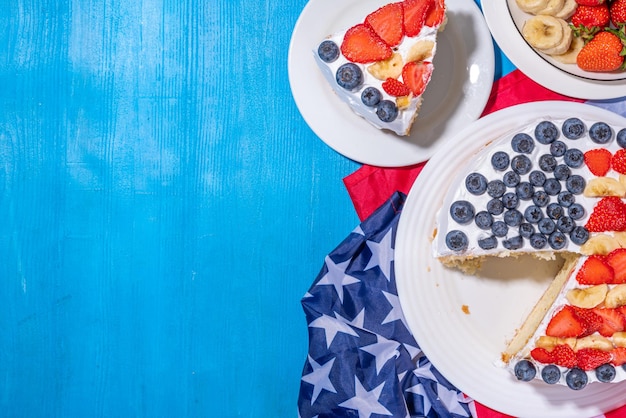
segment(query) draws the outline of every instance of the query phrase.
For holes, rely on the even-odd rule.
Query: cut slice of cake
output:
[[[340,99],[357,114],[379,129],[390,130],[401,136],[408,135],[422,105],[423,95],[430,81],[434,69],[433,62],[437,49],[437,33],[443,26],[445,19],[445,0],[406,0],[387,4],[372,12],[352,27],[329,36],[320,43],[314,52],[315,59],[323,75]]]

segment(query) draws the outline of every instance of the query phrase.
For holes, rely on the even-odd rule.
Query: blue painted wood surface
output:
[[[156,0],[129,1],[113,0],[17,0],[4,3],[0,15],[0,403],[2,417],[262,417],[295,416],[299,380],[307,349],[307,328],[299,302],[321,267],[324,258],[359,222],[341,180],[360,166],[331,150],[312,133],[297,111],[289,89],[286,61],[291,31],[306,1]],[[507,59],[499,57],[498,76],[513,69]]]

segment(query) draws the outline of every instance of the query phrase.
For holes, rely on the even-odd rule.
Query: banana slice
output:
[[[434,46],[434,42],[429,40],[423,40],[418,42],[412,46],[407,54],[407,62],[420,61],[426,60],[426,59],[431,57]]]
[[[545,9],[547,7],[549,0],[516,0],[518,7],[523,11],[530,13],[535,14],[541,10]]]
[[[577,8],[578,4],[576,0],[565,0],[563,6],[560,11],[555,14],[554,16],[558,18],[566,20],[568,19],[573,15]]]
[[[562,19],[558,19],[558,20],[562,27],[563,32],[563,36],[561,42],[557,45],[551,48],[545,49],[540,49],[540,51],[546,54],[551,55],[559,55],[564,53],[568,51],[570,47],[573,37],[573,32],[571,28],[567,22]]]
[[[604,303],[606,308],[615,308],[621,306],[626,305],[626,284],[618,284],[613,287],[607,294]]]
[[[626,186],[614,178],[608,177],[596,177],[588,181],[582,194],[587,197],[598,197],[613,196],[624,197],[626,194]]]
[[[403,66],[404,65],[402,57],[400,53],[394,53],[391,57],[386,60],[379,61],[374,63],[367,68],[367,70],[371,75],[380,80],[385,80],[388,78],[397,78],[401,75]]]
[[[546,349],[546,350],[550,351],[556,347],[557,345],[561,345],[565,344],[569,345],[573,350],[576,345],[576,338],[561,338],[549,336],[540,336],[535,342],[535,346]]]
[[[577,36],[573,36],[571,42],[570,47],[565,53],[558,55],[554,55],[551,57],[559,62],[565,64],[575,64],[577,56],[580,51],[584,46],[584,42],[582,38]]]
[[[598,349],[604,351],[611,351],[614,347],[613,343],[608,338],[598,335],[593,334],[586,337],[580,338],[576,340],[575,351],[585,348],[593,348]]]
[[[536,14],[549,15],[554,16],[559,12],[561,11],[564,5],[565,1],[566,0],[549,0],[548,3],[545,8],[537,12]]]
[[[605,255],[616,249],[621,247],[617,239],[609,235],[605,234],[598,234],[590,237],[580,248],[581,254],[586,255]]]
[[[626,232],[624,231],[613,232],[615,233],[613,235],[617,241],[622,248],[626,248]]]
[[[593,308],[601,304],[604,300],[609,290],[609,286],[606,284],[601,284],[584,288],[577,288],[571,289],[567,292],[566,297],[570,304],[581,308]]]
[[[564,35],[561,20],[552,16],[542,15],[537,15],[528,19],[525,23],[522,29],[522,35],[532,47],[542,50],[548,50],[555,47],[560,44],[563,40]]]
[[[623,332],[617,332],[613,334],[611,338],[612,338],[614,346],[619,347],[626,347],[626,332],[621,331]]]

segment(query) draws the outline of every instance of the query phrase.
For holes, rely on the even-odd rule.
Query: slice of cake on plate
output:
[[[340,99],[346,103],[353,111],[377,128],[392,131],[399,135],[408,135],[421,107],[424,93],[430,81],[434,69],[433,60],[437,50],[437,33],[443,26],[445,19],[445,0],[405,0],[387,4],[372,12],[353,26],[329,36],[321,41],[314,53],[315,59],[323,75]]]

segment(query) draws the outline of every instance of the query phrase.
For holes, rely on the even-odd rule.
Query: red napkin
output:
[[[364,220],[389,198],[396,190],[407,194],[426,162],[411,166],[396,168],[386,168],[364,165],[353,173],[344,178],[344,183],[352,200],[357,213],[360,219]],[[482,116],[513,105],[531,102],[553,100],[584,102],[583,100],[561,95],[545,88],[530,79],[519,70],[515,70],[494,83],[490,97]],[[474,402],[478,418],[512,418],[478,403]],[[604,415],[605,418],[613,418],[626,417],[626,405]]]

